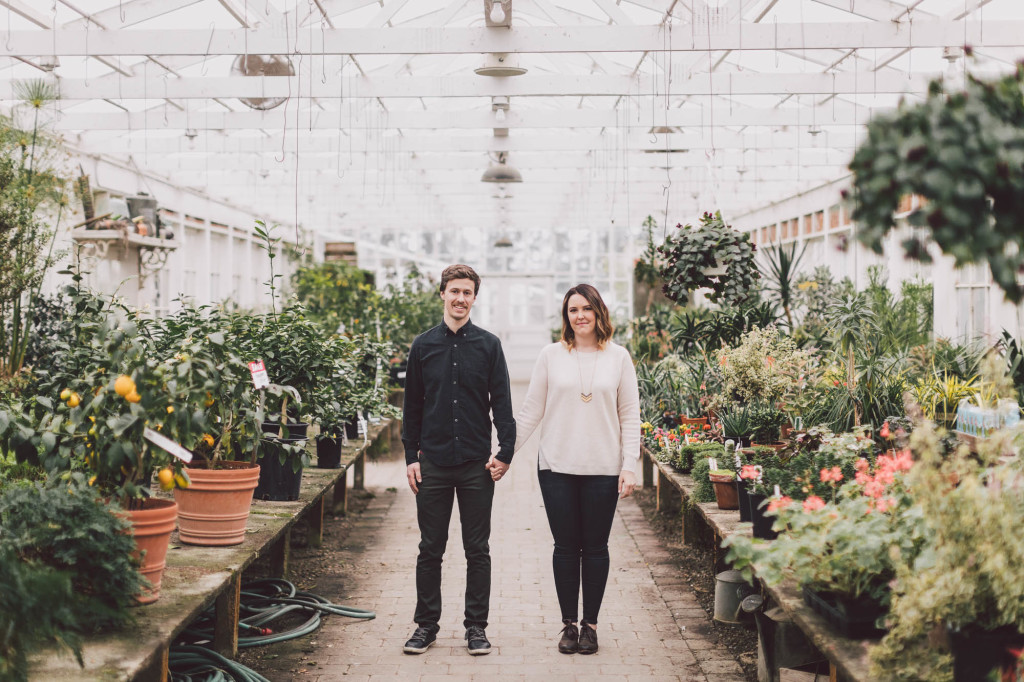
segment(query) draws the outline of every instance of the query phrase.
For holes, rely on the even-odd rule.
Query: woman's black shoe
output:
[[[572,654],[577,652],[579,648],[579,642],[580,634],[578,629],[574,623],[567,620],[563,620],[565,626],[561,631],[562,636],[558,644],[558,650],[564,654]]]
[[[582,620],[579,634],[578,653],[583,654],[592,654],[598,652],[598,644],[596,630]]]

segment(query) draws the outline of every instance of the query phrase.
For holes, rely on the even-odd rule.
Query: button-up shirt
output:
[[[407,464],[417,462],[419,451],[437,466],[455,466],[469,461],[486,460],[491,454],[491,412],[498,437],[499,448],[498,459],[507,463],[511,462],[515,443],[515,423],[512,410],[508,372],[500,341],[495,335],[468,322],[454,332],[444,322],[415,338],[410,351],[407,368],[403,420],[403,440]]]

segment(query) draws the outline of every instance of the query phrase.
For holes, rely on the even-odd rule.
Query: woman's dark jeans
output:
[[[618,476],[576,475],[539,470],[538,477],[550,528],[554,539],[553,566],[555,586],[563,620],[577,621],[580,590],[582,584],[583,620],[596,625],[609,573],[608,541],[618,497]]]

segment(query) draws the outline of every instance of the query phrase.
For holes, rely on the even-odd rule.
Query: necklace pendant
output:
[[[584,393],[580,392],[580,398],[582,402],[587,403],[591,402],[592,398],[592,393]]]

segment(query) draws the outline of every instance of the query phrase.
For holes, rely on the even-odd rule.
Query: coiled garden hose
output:
[[[270,682],[269,680],[247,667],[206,648],[198,646],[183,645],[170,648],[168,661],[171,682]]]
[[[279,579],[262,579],[243,584],[240,593],[239,648],[259,646],[292,639],[312,633],[319,628],[324,613],[362,619],[374,619],[376,614],[372,611],[337,605],[318,595],[297,590],[295,585],[288,581]],[[214,612],[212,606],[196,619],[182,634],[184,639],[193,643],[212,642],[214,627]],[[299,625],[286,630],[279,630],[269,626],[289,614],[308,614],[308,618]]]

